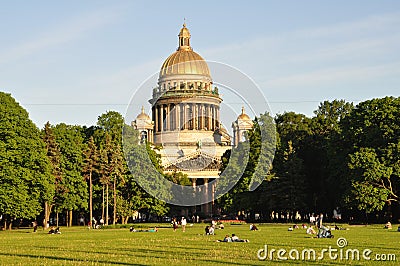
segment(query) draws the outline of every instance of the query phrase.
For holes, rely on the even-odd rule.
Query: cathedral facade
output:
[[[158,83],[152,92],[152,96],[149,102],[151,106],[151,117],[146,114],[143,106],[141,112],[132,123],[133,127],[140,131],[141,142],[147,141],[153,144],[157,151],[161,156],[161,162],[165,173],[181,172],[188,175],[192,182],[194,188],[198,185],[205,185],[205,189],[214,189],[206,185],[211,181],[219,177],[221,162],[221,158],[225,151],[237,145],[245,136],[244,132],[252,127],[252,121],[242,107],[242,112],[232,124],[233,130],[233,140],[220,121],[220,106],[222,99],[218,89],[213,83],[209,68],[205,60],[192,49],[190,41],[191,35],[185,23],[178,36],[178,49],[163,62],[159,74]],[[207,205],[203,211],[207,213],[212,212]]]

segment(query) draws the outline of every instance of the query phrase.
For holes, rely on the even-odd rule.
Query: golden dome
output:
[[[169,56],[164,62],[161,68],[160,72],[160,76],[170,75],[191,74],[210,76],[210,72],[207,64],[201,56],[195,52],[190,50],[178,50]]]
[[[251,120],[251,118],[245,113],[244,108],[243,106],[242,108],[242,112],[238,117],[237,119],[240,120],[238,119],[243,120]]]
[[[210,77],[210,72],[207,64],[203,58],[200,55],[193,51],[192,47],[190,45],[190,33],[185,24],[183,24],[183,28],[180,30],[179,37],[179,46],[176,52],[170,55],[164,62],[161,68],[160,73],[160,77],[168,75],[177,75],[188,74],[201,75],[205,76]]]
[[[145,120],[151,120],[150,116],[146,114],[143,105],[141,111],[141,112],[136,118],[136,119]]]

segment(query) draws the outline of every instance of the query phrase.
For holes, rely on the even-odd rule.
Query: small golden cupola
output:
[[[132,127],[140,132],[140,142],[143,143],[146,141],[148,141],[152,142],[153,140],[153,133],[154,123],[150,117],[150,116],[145,113],[145,110],[143,106],[142,107],[141,112],[132,123]]]
[[[242,109],[241,113],[237,118],[237,120],[232,123],[233,133],[233,143],[235,147],[241,142],[246,141],[247,137],[247,132],[252,129],[253,125],[253,121],[252,120],[245,112],[245,110],[243,106]]]
[[[186,22],[185,24],[184,22],[183,27],[180,31],[179,35],[179,46],[177,50],[192,50],[192,48],[190,46],[190,38],[191,36],[189,31],[187,27],[186,29]]]

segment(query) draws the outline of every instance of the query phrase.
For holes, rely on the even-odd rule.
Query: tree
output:
[[[87,183],[82,175],[83,169],[84,152],[87,146],[84,143],[82,128],[78,126],[67,125],[63,123],[56,125],[53,129],[54,133],[61,152],[61,162],[62,180],[61,182],[65,192],[61,195],[57,195],[60,197],[60,209],[67,210],[67,225],[72,226],[73,214],[73,210],[87,209],[88,205],[88,194]]]
[[[146,189],[158,192],[160,197],[166,199],[171,195],[167,192],[170,190],[169,184],[166,184],[165,179],[160,181],[154,177],[162,175],[162,170],[160,156],[154,151],[155,147],[151,147],[149,143],[143,144],[139,144],[139,132],[128,125],[124,125],[123,136],[123,146],[125,158],[129,169],[135,169],[135,170],[126,175],[126,190],[130,192],[126,194],[126,199],[132,201],[134,210],[151,213],[159,216],[167,213],[169,209],[166,203],[154,197],[147,192]],[[138,185],[139,182],[141,186]]]
[[[12,219],[21,218],[33,218],[40,213],[44,202],[49,201],[53,198],[54,192],[54,178],[51,172],[51,166],[46,154],[45,144],[41,138],[39,130],[29,118],[28,113],[8,94],[0,92],[0,214],[3,214],[4,228],[11,228],[11,223]]]
[[[276,163],[274,164],[275,184],[273,191],[269,191],[276,197],[275,210],[295,212],[299,210],[304,211],[306,207],[306,198],[308,187],[305,179],[304,166],[303,160],[299,158],[295,149],[292,144],[289,140],[284,150],[279,150],[276,155]]]
[[[124,124],[124,120],[123,116],[119,113],[115,111],[108,111],[98,117],[97,125],[103,130],[103,133],[107,132],[110,136],[112,141],[121,144],[122,142],[122,132]]]
[[[260,195],[253,191],[260,183],[270,180],[272,177],[271,173],[272,163],[275,151],[276,138],[276,134],[274,122],[271,116],[267,112],[254,119],[252,129],[248,131],[247,140],[243,142],[239,143],[238,147],[228,150],[222,157],[221,177],[218,181],[216,191],[218,193],[226,188],[225,182],[230,183],[232,179],[238,179],[238,181],[229,192],[218,199],[219,206],[226,211],[234,212],[247,210],[254,211],[254,203]]]
[[[312,206],[314,191],[320,190],[320,186],[310,187],[309,184],[319,184],[320,182],[316,176],[316,173],[312,170],[313,162],[319,159],[312,146],[312,138],[311,119],[301,114],[297,114],[293,112],[289,112],[275,117],[279,139],[273,165],[273,172],[275,177],[271,184],[266,184],[266,195],[273,204],[269,204],[271,211],[293,212],[298,211],[306,212],[307,206]]]
[[[317,110],[314,111],[315,115],[311,120],[310,128],[312,133],[306,144],[308,145],[306,156],[303,157],[305,164],[306,170],[311,191],[315,191],[312,200],[315,206],[315,211],[322,206],[324,206],[321,211],[330,211],[338,206],[343,206],[343,197],[349,185],[344,178],[347,174],[347,157],[349,145],[341,133],[341,121],[351,113],[354,108],[353,104],[340,100],[325,101],[320,104]],[[317,206],[316,202],[321,203]]]
[[[388,97],[378,99],[374,99],[362,102],[357,105],[350,115],[345,118],[342,123],[343,138],[348,144],[349,148],[347,160],[349,171],[346,177],[348,182],[351,186],[347,193],[347,197],[350,207],[355,205],[359,209],[368,213],[381,210],[385,207],[396,203],[398,208],[399,195],[400,175],[399,169],[400,157],[399,147],[400,139],[400,98]]]
[[[349,169],[351,169],[352,181],[352,194],[354,197],[348,199],[349,203],[353,200],[356,201],[356,205],[359,210],[364,210],[368,213],[377,210],[382,210],[386,203],[389,203],[393,201],[399,201],[399,197],[395,193],[392,180],[393,168],[387,165],[379,158],[374,149],[370,148],[361,148],[360,151],[350,155]]]
[[[45,201],[44,206],[44,217],[43,226],[46,227],[49,222],[49,218],[53,207],[56,205],[57,217],[59,212],[58,207],[60,204],[59,200],[61,195],[65,192],[64,188],[62,185],[61,157],[61,153],[57,143],[49,122],[47,122],[43,130],[43,139],[46,145],[47,155],[51,164],[52,168],[52,174],[54,178],[55,183],[54,184],[55,187],[54,196],[50,201]],[[58,218],[57,223],[58,225]]]
[[[93,176],[98,170],[99,165],[98,164],[98,154],[97,147],[92,136],[89,139],[87,148],[84,154],[85,154],[83,171],[85,179],[89,180],[89,218],[91,222],[93,219]]]
[[[110,155],[109,175],[111,176],[113,183],[113,201],[114,205],[113,210],[113,224],[115,225],[117,218],[117,182],[122,185],[125,181],[124,176],[126,168],[125,165],[120,145],[116,144],[112,145],[111,147],[113,151]]]
[[[117,195],[117,183],[118,179],[123,180],[124,168],[124,161],[122,155],[122,129],[124,125],[124,120],[121,114],[115,111],[109,111],[98,117],[97,124],[101,130],[102,134],[101,148],[103,153],[102,160],[102,181],[106,189],[105,193],[106,199],[106,224],[108,224],[108,193],[110,184],[113,183],[113,225],[116,221]]]

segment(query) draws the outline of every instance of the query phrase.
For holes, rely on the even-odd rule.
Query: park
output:
[[[169,223],[152,224],[132,224],[137,229],[145,229],[157,226],[159,232],[130,232],[128,224],[125,228],[117,228],[89,229],[85,226],[61,227],[61,234],[52,235],[40,228],[34,234],[32,228],[21,228],[16,230],[0,232],[0,240],[2,244],[2,250],[0,254],[0,265],[7,265],[183,265],[268,265],[271,260],[280,265],[296,265],[300,264],[315,265],[378,265],[398,265],[399,250],[397,245],[400,232],[397,232],[397,225],[391,230],[383,229],[382,225],[361,225],[353,226],[346,224],[338,225],[349,230],[337,230],[331,231],[335,238],[316,238],[306,234],[306,230],[301,228],[289,231],[290,224],[257,224],[259,231],[249,231],[249,224],[226,224],[224,229],[216,229],[215,235],[204,235],[205,224],[196,224],[187,227],[184,233],[179,227],[175,233]],[[244,239],[249,239],[249,242],[235,242],[227,243],[215,241],[221,239],[227,234],[233,233]],[[260,249],[264,249],[265,245],[276,250],[273,257],[260,258],[256,255]],[[315,258],[306,256],[303,260],[300,254],[305,249],[312,249],[316,251]],[[350,255],[346,258],[345,254],[348,249],[356,249],[360,252],[358,257]],[[336,249],[336,253],[330,256],[326,252],[321,259],[322,249]],[[297,249],[300,253],[299,258],[289,256],[289,250]],[[339,249],[337,241],[341,238],[347,240],[346,245]],[[287,250],[286,254],[281,254],[282,260],[276,256],[279,249]],[[372,250],[366,259],[362,252],[366,249]]]
[[[259,1],[251,4],[232,1],[197,1],[190,4],[166,1],[150,4],[138,1],[86,1],[78,3],[46,1],[3,4],[1,29],[4,40],[0,46],[0,265],[270,265],[398,265],[400,254],[400,135],[399,54],[400,3],[392,0],[320,2],[314,1]]]

